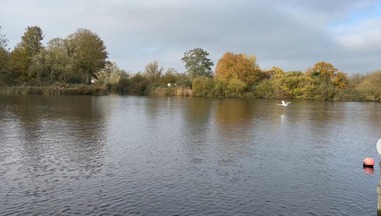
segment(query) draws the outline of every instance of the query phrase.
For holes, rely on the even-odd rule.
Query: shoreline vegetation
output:
[[[336,68],[329,62],[320,61],[303,71],[285,71],[279,67],[275,66],[267,70],[260,68],[255,55],[227,52],[220,58],[212,71],[214,64],[208,57],[209,53],[201,48],[196,48],[186,51],[181,59],[184,64],[186,71],[181,73],[172,68],[165,68],[156,61],[147,64],[142,71],[131,73],[119,68],[117,64],[108,60],[108,54],[105,44],[97,34],[87,29],[79,29],[64,38],[53,38],[43,46],[42,42],[44,35],[40,27],[36,26],[27,27],[21,41],[11,50],[7,48],[7,41],[0,28],[0,94],[5,95],[105,95],[112,94],[145,96],[149,95],[222,98],[255,98],[278,99],[300,99],[334,101],[366,101],[381,102],[381,70],[361,75],[356,73],[350,76]]]
[[[0,95],[49,95],[53,96],[66,95],[86,95],[103,96],[112,94],[129,95],[122,92],[112,89],[107,89],[92,85],[86,85],[78,84],[80,85],[64,86],[0,86]],[[170,88],[166,87],[158,87],[151,92],[147,94],[134,94],[132,95],[145,96],[149,95],[154,96],[179,96],[188,97],[192,96],[192,91],[190,88],[182,87],[174,87]]]
[[[137,86],[132,93],[133,89],[127,88],[124,89],[119,86],[111,86],[103,87],[92,84],[88,85],[81,84],[69,85],[62,84],[60,85],[54,84],[56,85],[42,86],[30,86],[26,85],[12,86],[0,86],[0,95],[46,95],[53,96],[76,95],[81,95],[104,96],[114,94],[122,95],[145,96],[158,96],[197,97],[220,98],[241,98],[264,99],[296,99],[319,100],[331,101],[354,102],[381,102],[380,97],[376,94],[354,89],[344,89],[331,92],[331,98],[326,98],[321,95],[315,95],[311,97],[260,97],[254,92],[246,92],[236,93],[229,95],[224,95],[220,92],[216,94],[215,89],[204,89],[200,91],[199,88],[195,94],[191,87],[178,86],[168,86],[164,85],[153,88],[152,86]],[[230,92],[224,92],[227,94]]]

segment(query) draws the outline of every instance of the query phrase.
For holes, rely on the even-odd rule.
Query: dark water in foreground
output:
[[[278,100],[246,100],[242,99],[218,100],[199,98],[99,97],[74,96],[56,97],[32,96],[0,96],[0,215],[221,215],[377,215],[377,187],[379,180],[379,157],[375,147],[377,141],[381,136],[381,103],[335,103],[297,100],[287,107],[277,106]],[[362,160],[368,156],[376,159],[374,174],[366,174],[362,167]]]

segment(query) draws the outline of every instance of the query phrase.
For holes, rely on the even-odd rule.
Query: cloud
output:
[[[181,60],[185,51],[198,47],[208,51],[215,64],[224,53],[229,51],[256,55],[258,63],[264,70],[276,65],[286,70],[304,70],[319,61],[328,61],[341,70],[348,73],[373,71],[381,68],[378,60],[381,56],[380,49],[379,29],[381,16],[379,12],[379,2],[374,0],[338,0],[331,4],[321,1],[290,0],[286,1],[220,0],[222,1],[202,0],[184,1],[176,0],[161,0],[157,1],[139,0],[124,1],[120,0],[90,0],[74,1],[23,0],[19,1],[3,0],[0,12],[6,22],[2,23],[3,30],[10,42],[9,46],[14,46],[19,41],[27,26],[39,25],[45,33],[46,41],[56,37],[65,37],[80,28],[87,28],[95,32],[105,41],[111,61],[115,61],[121,68],[133,72],[143,70],[145,65],[155,60],[166,67],[174,67],[181,72],[185,70]]]
[[[381,26],[381,16],[372,16],[371,14],[367,16],[364,16],[359,20],[352,21],[350,24],[345,24],[345,23],[341,25],[335,26],[331,29],[332,34],[336,36],[337,43],[341,45],[345,48],[349,50],[355,50],[359,51],[365,48],[370,49],[374,48],[379,50],[381,43],[381,29],[375,26]]]

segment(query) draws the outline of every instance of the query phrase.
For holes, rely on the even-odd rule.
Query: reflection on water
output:
[[[375,172],[371,169],[363,170],[358,168],[364,157],[378,155],[374,150],[374,142],[379,136],[381,115],[378,111],[381,107],[379,103],[338,103],[296,100],[286,107],[277,106],[277,100],[220,99],[163,97],[121,97],[117,96],[99,97],[76,96],[56,97],[34,96],[0,96],[0,179],[1,183],[0,206],[2,214],[17,215],[116,215],[345,215],[367,215],[374,214],[376,203],[374,187],[380,179],[373,175],[363,174]]]
[[[61,97],[22,96],[18,97],[2,97],[0,103],[1,121],[0,135],[1,139],[0,168],[2,186],[1,190],[5,197],[2,201],[2,211],[12,214],[26,214],[31,211],[32,206],[38,206],[41,214],[49,214],[49,205],[54,205],[61,199],[69,198],[72,191],[77,190],[71,183],[88,178],[95,178],[103,169],[102,159],[105,145],[102,131],[104,127],[104,121],[91,97]]]
[[[363,167],[364,173],[369,174],[374,174],[374,168],[372,167]]]

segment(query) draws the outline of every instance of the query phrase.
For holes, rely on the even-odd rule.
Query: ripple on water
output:
[[[85,103],[78,107],[72,103],[60,103],[70,97],[58,98],[59,107],[40,104],[22,112],[12,112],[12,119],[0,114],[2,125],[0,129],[0,180],[1,184],[0,207],[2,213],[12,215],[232,215],[368,215],[375,212],[377,204],[376,191],[379,175],[365,175],[360,167],[364,152],[374,150],[373,144],[365,145],[370,140],[366,136],[381,129],[363,126],[363,130],[350,128],[353,122],[365,122],[361,114],[353,116],[347,113],[338,115],[337,110],[331,118],[328,110],[338,104],[306,104],[312,107],[324,107],[314,113],[295,102],[290,109],[272,109],[267,106],[235,101],[227,106],[241,111],[232,115],[225,112],[221,105],[228,102],[221,100],[211,103],[204,101],[195,107],[193,99],[170,99],[153,103],[147,98],[102,97],[82,99]],[[381,119],[375,114],[373,119]]]

